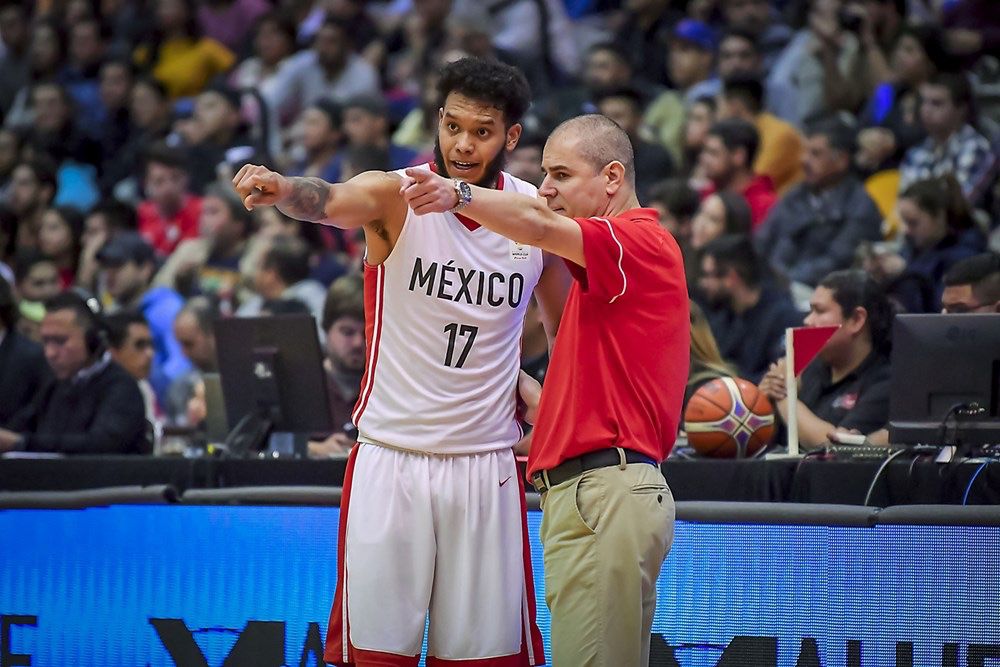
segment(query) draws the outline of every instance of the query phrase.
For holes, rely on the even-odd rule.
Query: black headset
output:
[[[71,288],[71,293],[78,297],[80,307],[75,309],[85,322],[85,329],[84,334],[86,347],[90,356],[96,356],[107,347],[107,337],[104,325],[102,320],[103,310],[97,298],[80,288]]]

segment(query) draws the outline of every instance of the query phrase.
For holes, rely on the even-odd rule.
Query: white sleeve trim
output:
[[[607,225],[612,238],[618,246],[619,252],[618,267],[623,279],[622,291],[610,299],[609,304],[613,303],[627,291],[627,277],[623,267],[624,249],[614,232],[613,227],[608,219],[602,218],[593,218],[593,219],[602,221]]]

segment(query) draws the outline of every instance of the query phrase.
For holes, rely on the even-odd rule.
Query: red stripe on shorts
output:
[[[517,471],[515,462],[515,473],[519,486],[522,521],[522,541],[525,588],[528,616],[529,636],[522,639],[530,644],[530,654],[526,643],[522,648],[521,655],[524,660],[521,664],[532,666],[545,664],[545,660],[543,640],[536,621],[536,609],[533,572],[527,523],[527,510],[523,477]]]
[[[346,611],[345,549],[350,494],[355,463],[359,446],[355,446],[350,452],[345,470],[340,507],[340,516],[338,532],[337,561],[337,583],[329,620],[324,655],[324,661],[336,665],[345,666],[354,661],[353,650],[349,642],[349,626]]]

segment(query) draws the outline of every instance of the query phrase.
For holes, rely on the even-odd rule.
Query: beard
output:
[[[493,188],[497,181],[499,175],[506,163],[506,151],[502,148],[495,157],[485,165],[485,170],[482,178],[478,181],[472,184],[480,187]],[[445,159],[441,150],[439,138],[436,138],[434,145],[434,155],[435,165],[438,173],[442,175],[450,176]]]

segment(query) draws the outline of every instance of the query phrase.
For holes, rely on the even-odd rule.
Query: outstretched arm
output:
[[[362,173],[344,183],[331,184],[318,178],[306,177],[287,177],[261,166],[248,164],[241,168],[232,182],[248,210],[261,206],[275,206],[285,215],[300,220],[323,223],[346,229],[382,224],[387,220],[403,221],[407,204],[399,194],[400,178],[393,174],[375,171]]]
[[[582,231],[574,220],[551,211],[543,199],[470,185],[473,200],[460,212],[488,229],[517,242],[536,247],[569,260],[582,267],[586,266]],[[416,169],[407,169],[399,191],[416,214],[450,211],[459,201],[453,181],[428,171]]]

